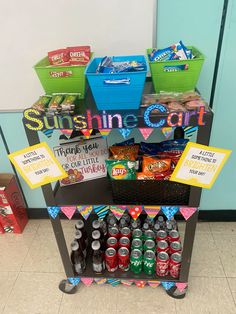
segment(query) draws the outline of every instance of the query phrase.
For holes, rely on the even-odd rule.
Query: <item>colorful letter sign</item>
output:
[[[24,179],[31,188],[35,188],[58,180],[66,177],[67,175],[55,157],[47,144],[44,142],[39,144],[32,146],[26,148],[8,155],[8,156],[12,163],[19,172]]]
[[[170,180],[186,184],[200,187],[205,188],[211,188],[211,187],[219,174],[224,164],[228,158],[231,152],[230,150],[220,149],[221,148],[210,147],[190,142],[189,142],[186,147],[170,179]]]

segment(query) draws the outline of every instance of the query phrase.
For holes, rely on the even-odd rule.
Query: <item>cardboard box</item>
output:
[[[21,233],[23,232],[24,228],[28,221],[26,210],[26,206],[20,189],[17,183],[15,176],[12,174],[0,174],[0,223],[6,232]]]

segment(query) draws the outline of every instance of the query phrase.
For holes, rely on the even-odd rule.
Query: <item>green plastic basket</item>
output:
[[[153,83],[156,94],[161,91],[176,92],[182,92],[192,90],[194,90],[196,86],[201,70],[204,61],[204,57],[202,53],[194,47],[187,46],[190,49],[192,49],[193,55],[196,57],[193,59],[183,60],[181,61],[177,60],[165,61],[161,62],[155,61],[151,62],[148,57],[152,78]],[[168,72],[164,71],[164,66],[171,66],[182,65],[187,64],[189,69],[173,72]],[[152,48],[147,49],[147,55],[151,53]]]
[[[34,66],[34,68],[38,76],[44,90],[46,94],[59,93],[80,93],[80,98],[84,98],[85,94],[85,85],[86,79],[84,73],[87,65],[82,66],[50,66],[49,62],[48,57],[45,57]],[[93,54],[91,52],[90,59],[92,59]]]

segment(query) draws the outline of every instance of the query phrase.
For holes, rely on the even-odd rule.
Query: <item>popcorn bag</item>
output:
[[[18,185],[14,175],[12,174],[0,174],[0,223],[4,232],[23,233],[24,228],[28,221],[26,210],[26,206],[21,192]]]

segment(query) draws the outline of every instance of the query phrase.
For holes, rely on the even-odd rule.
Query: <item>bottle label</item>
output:
[[[103,264],[97,264],[93,263],[93,268],[94,272],[99,273],[101,273],[103,269]]]

